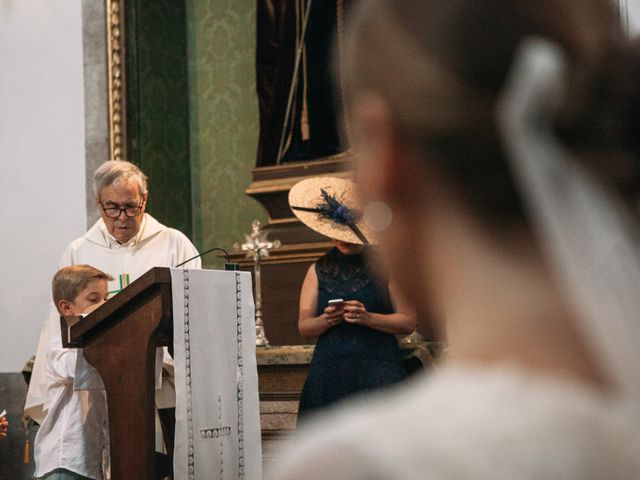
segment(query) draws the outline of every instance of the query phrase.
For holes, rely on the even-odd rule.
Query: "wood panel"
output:
[[[263,318],[266,336],[272,345],[296,345],[308,343],[299,335],[297,327],[299,295],[303,280],[312,261],[303,261],[298,263],[282,264],[272,264],[264,265],[262,269],[263,285],[263,291],[265,295],[263,299]]]

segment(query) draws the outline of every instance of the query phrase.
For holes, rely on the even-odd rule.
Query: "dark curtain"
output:
[[[339,86],[332,83],[331,51],[333,38],[339,22],[338,17],[343,15],[343,0],[313,0],[304,37],[304,46],[297,74],[297,81],[292,84],[297,49],[296,42],[302,39],[304,16],[310,0],[257,0],[257,30],[256,71],[260,118],[260,133],[256,166],[266,166],[287,162],[317,159],[346,151],[346,144],[339,127],[342,122],[343,110]],[[288,115],[287,107],[292,87],[293,95]],[[281,142],[283,146],[281,158],[277,159]]]

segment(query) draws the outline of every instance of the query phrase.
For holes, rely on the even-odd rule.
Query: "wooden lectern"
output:
[[[69,327],[65,319],[61,319],[63,346],[73,348],[82,346],[86,360],[93,365],[102,377],[107,393],[110,437],[111,469],[111,480],[155,480],[155,419],[154,412],[156,347],[172,345],[173,335],[171,280],[169,269],[157,267],[150,270],[85,318]]]

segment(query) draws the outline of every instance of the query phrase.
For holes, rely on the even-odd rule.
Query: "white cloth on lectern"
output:
[[[176,403],[176,424],[174,462],[174,479],[179,480],[245,479],[258,479],[262,478],[261,459],[261,434],[259,414],[258,383],[255,349],[255,335],[254,312],[251,277],[247,272],[171,269],[172,282]]]

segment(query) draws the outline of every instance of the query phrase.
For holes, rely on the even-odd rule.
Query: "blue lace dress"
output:
[[[371,390],[397,382],[405,377],[400,350],[395,336],[367,327],[344,321],[324,332],[318,339],[301,396],[298,415],[299,419],[311,411],[326,406],[358,392]],[[394,313],[387,287],[373,278],[365,262],[365,254],[353,255],[344,255],[334,248],[315,263],[319,286],[316,316],[320,315],[330,299],[338,298],[361,301],[369,312],[384,314]]]

